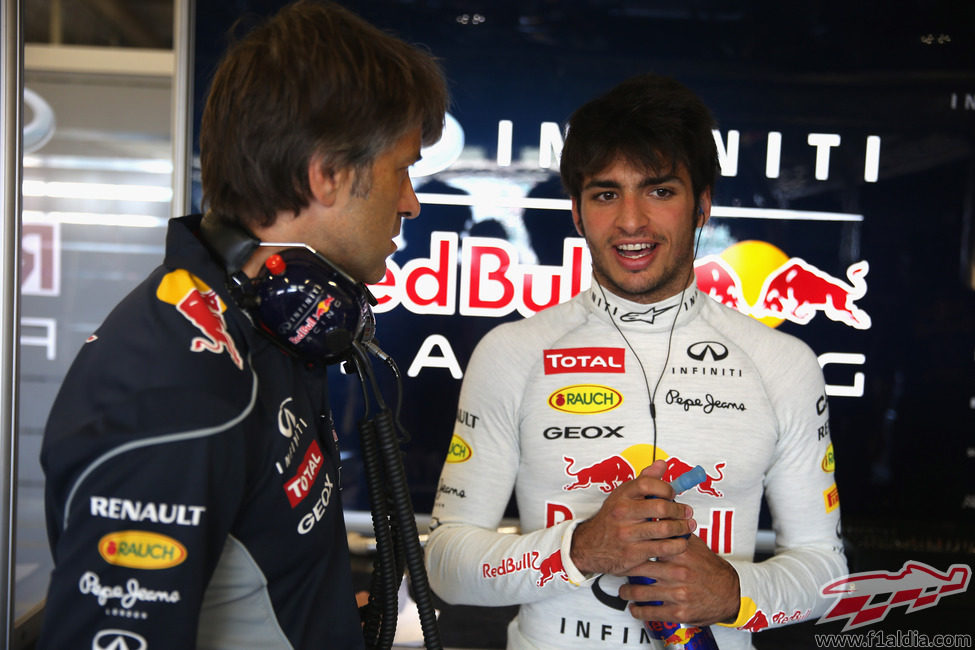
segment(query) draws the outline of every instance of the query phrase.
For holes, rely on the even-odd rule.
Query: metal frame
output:
[[[0,29],[1,33],[0,68],[2,75],[0,122],[0,182],[3,194],[2,233],[0,239],[0,368],[3,384],[0,393],[0,489],[2,493],[2,516],[0,520],[0,537],[3,553],[0,563],[0,582],[4,591],[0,602],[4,611],[4,628],[0,646],[13,648],[14,588],[15,584],[17,450],[19,370],[20,255],[22,192],[23,92],[23,0],[9,0],[0,7]]]
[[[174,0],[174,9],[172,91],[172,128],[171,133],[173,152],[173,164],[171,216],[176,217],[187,213],[191,207],[191,192],[189,191],[191,179],[192,134],[193,130],[189,119],[193,114],[193,69],[192,62],[194,47],[195,21],[195,0]]]

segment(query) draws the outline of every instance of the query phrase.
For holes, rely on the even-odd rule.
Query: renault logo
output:
[[[693,359],[699,361],[703,360],[706,356],[710,356],[712,360],[717,361],[725,359],[729,353],[728,348],[720,342],[712,341],[705,341],[695,343],[689,346],[687,350],[688,356]]]

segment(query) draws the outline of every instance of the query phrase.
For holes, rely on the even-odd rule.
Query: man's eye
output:
[[[608,191],[604,191],[593,195],[593,200],[598,201],[605,201],[613,199],[616,195],[615,192]]]
[[[658,187],[653,189],[651,193],[658,198],[668,198],[674,194],[673,190],[666,188],[662,187]]]

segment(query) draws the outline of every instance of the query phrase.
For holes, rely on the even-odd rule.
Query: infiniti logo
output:
[[[117,629],[106,629],[98,632],[95,636],[92,643],[92,650],[146,650],[148,647],[147,641],[140,635],[125,630]]]
[[[621,611],[625,611],[627,606],[627,602],[618,596],[612,595],[603,589],[600,584],[600,580],[606,576],[601,574],[595,581],[591,588],[594,597],[602,604],[613,609]]]
[[[710,356],[714,361],[719,361],[725,359],[729,353],[728,348],[720,342],[712,341],[702,341],[690,345],[687,349],[687,353],[690,358],[699,361],[703,360],[706,356]]]

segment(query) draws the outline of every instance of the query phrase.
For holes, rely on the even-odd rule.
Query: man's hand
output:
[[[674,492],[661,478],[666,470],[666,461],[658,460],[644,470],[638,477],[619,486],[607,498],[594,516],[581,523],[574,529],[571,548],[571,560],[581,573],[606,573],[620,576],[629,574],[646,563],[649,557],[676,556],[687,550],[688,541],[680,537],[691,533],[696,527],[690,506],[673,502]],[[660,497],[648,500],[649,496]]]
[[[656,562],[646,562],[630,574],[654,578],[657,583],[650,585],[625,584],[618,591],[621,598],[631,601],[630,612],[636,619],[678,622],[701,626],[721,622],[731,622],[737,617],[740,605],[740,587],[737,572],[727,561],[712,552],[696,534],[689,537],[686,550],[676,555],[660,556]],[[636,602],[662,602],[659,606],[636,604]]]

